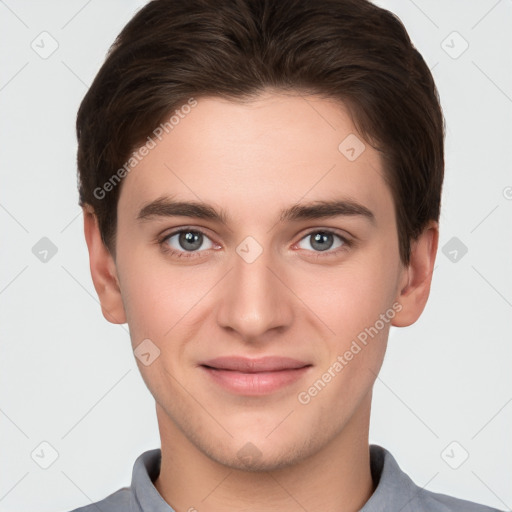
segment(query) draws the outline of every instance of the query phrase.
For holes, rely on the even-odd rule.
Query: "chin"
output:
[[[279,470],[295,464],[300,458],[296,452],[283,452],[271,454],[259,453],[252,457],[246,455],[241,457],[237,451],[229,456],[226,453],[220,454],[218,458],[214,456],[212,458],[225,466],[235,470],[251,472],[267,472]]]
[[[277,437],[271,441],[264,438],[253,441],[246,441],[242,444],[236,441],[227,446],[203,446],[203,451],[208,457],[229,468],[236,470],[252,472],[266,472],[278,470],[296,464],[310,456],[318,447],[306,439],[286,440]]]

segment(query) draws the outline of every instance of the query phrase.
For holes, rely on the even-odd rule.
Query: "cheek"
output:
[[[145,254],[134,252],[130,254],[125,252],[123,259],[118,262],[123,300],[128,322],[135,341],[142,336],[157,340],[162,338],[184,317],[194,304],[198,302],[204,293],[204,286],[200,280],[190,280],[190,274],[166,264],[162,257],[156,258],[149,257]]]
[[[359,258],[355,257],[344,265],[330,269],[329,274],[312,280],[303,291],[309,290],[308,305],[328,327],[325,340],[325,352],[315,377],[321,380],[320,385],[325,381],[333,382],[329,392],[324,395],[325,400],[334,399],[338,395],[349,401],[361,399],[362,392],[370,388],[381,366],[386,350],[388,333],[395,311],[392,307],[394,300],[395,277],[391,269],[392,262],[385,262],[376,250],[374,253],[361,254]]]
[[[371,388],[380,369],[385,354],[389,329],[394,314],[389,276],[384,275],[378,266],[373,270],[366,266],[359,267],[354,265],[350,268],[346,267],[343,272],[338,271],[329,279],[323,280],[321,285],[310,298],[312,302],[308,304],[329,328],[325,338],[324,351],[319,346],[319,353],[323,352],[317,370],[310,380],[311,387],[305,390],[306,398],[313,397],[318,407],[330,407],[332,403],[345,404],[338,412],[332,411],[342,421],[347,409],[354,408]]]
[[[390,273],[386,274],[378,264],[367,264],[363,262],[353,262],[332,269],[327,273],[309,278],[301,285],[302,293],[308,306],[313,310],[338,337],[346,338],[371,325],[391,306],[394,296],[393,292],[395,284]]]

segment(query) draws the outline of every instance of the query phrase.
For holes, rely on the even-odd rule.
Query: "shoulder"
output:
[[[101,500],[68,512],[98,512],[99,509],[102,512],[126,512],[130,511],[131,491],[130,487],[125,487],[118,490]]]
[[[421,503],[422,510],[436,512],[502,512],[497,509],[473,502],[447,495],[430,491],[417,487],[418,491],[418,499],[414,501],[418,507]],[[413,508],[417,509],[413,504]]]
[[[160,472],[161,450],[158,448],[146,451],[139,455],[133,466],[131,484],[121,488],[99,501],[75,509],[68,512],[139,512],[142,510],[154,510],[159,507],[165,507],[166,504],[154,486],[153,481]]]
[[[399,510],[403,512],[503,512],[497,509],[451,496],[427,490],[417,485],[399,466],[397,462],[389,451],[378,445],[370,445],[370,459],[372,476],[377,483],[374,493],[360,512],[380,512],[386,510]]]

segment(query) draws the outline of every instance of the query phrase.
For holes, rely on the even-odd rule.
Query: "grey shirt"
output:
[[[501,512],[496,509],[446,495],[429,491],[417,486],[400,468],[391,453],[379,445],[370,445],[370,461],[372,477],[376,485],[375,491],[359,512]],[[160,471],[161,449],[154,449],[142,453],[136,460],[133,467],[131,486],[122,488],[103,499],[95,503],[76,509],[71,512],[175,512],[173,508],[163,499],[153,484]]]

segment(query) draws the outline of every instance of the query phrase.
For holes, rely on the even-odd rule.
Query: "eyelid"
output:
[[[355,238],[354,236],[347,232],[347,231],[332,227],[325,227],[319,226],[321,227],[308,228],[305,232],[300,239],[301,241],[305,237],[314,233],[318,233],[319,232],[333,234],[345,240],[350,241]]]
[[[339,238],[343,242],[342,246],[334,249],[329,249],[325,251],[308,251],[320,256],[324,253],[327,255],[331,255],[336,254],[340,251],[346,250],[356,244],[354,237],[344,233],[342,235],[337,229],[333,228],[325,228],[319,227],[317,228],[310,229],[302,235],[298,242],[294,243],[294,247],[307,237],[317,233],[331,234]]]
[[[157,237],[157,241],[159,244],[163,243],[167,241],[172,237],[183,232],[192,232],[199,233],[210,240],[214,245],[219,245],[212,238],[204,228],[198,228],[190,226],[182,226],[175,229],[163,235]],[[202,252],[206,250],[201,251],[194,251],[197,252]],[[182,252],[188,252],[186,251],[179,251]],[[195,253],[193,251],[191,254]]]

